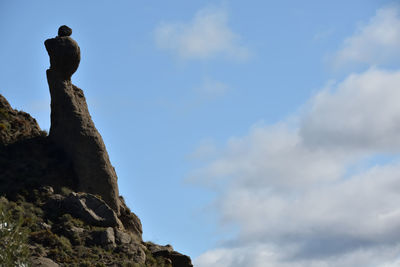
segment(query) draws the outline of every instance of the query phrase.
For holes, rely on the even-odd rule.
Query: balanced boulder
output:
[[[50,67],[47,71],[47,78],[49,86],[51,98],[51,126],[49,134],[50,139],[57,145],[63,149],[72,161],[76,175],[78,176],[78,190],[98,195],[115,211],[119,214],[119,197],[117,181],[117,176],[113,167],[110,162],[107,151],[101,136],[97,130],[91,118],[83,91],[71,83],[71,75],[75,72],[79,65],[80,59],[80,50],[78,45],[69,35],[73,32],[66,26],[61,26],[59,30],[59,36],[45,41],[45,45],[50,57]]]

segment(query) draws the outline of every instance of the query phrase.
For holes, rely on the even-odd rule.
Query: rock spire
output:
[[[77,70],[80,60],[80,49],[76,41],[71,38],[72,30],[68,27],[64,25],[59,28],[57,37],[46,40],[45,45],[50,58],[50,67],[47,71],[47,77],[51,98],[51,125],[49,136],[51,140],[65,151],[70,158],[73,164],[75,173],[78,177],[78,190],[98,195],[115,211],[119,214],[120,206],[117,180],[117,176],[113,167],[110,162],[107,151],[101,136],[97,130],[91,118],[83,91],[71,83],[71,76]]]
[[[48,53],[50,57],[50,69],[58,73],[63,79],[69,80],[78,67],[80,62],[80,49],[76,41],[69,36],[72,34],[72,29],[65,25],[64,25],[59,28],[57,37],[45,40],[45,46]]]

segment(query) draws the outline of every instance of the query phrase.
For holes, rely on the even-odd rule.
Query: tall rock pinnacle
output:
[[[51,98],[51,126],[49,136],[53,142],[62,148],[72,160],[79,182],[78,187],[80,191],[86,192],[98,195],[113,209],[118,213],[120,206],[117,180],[117,176],[113,167],[110,162],[107,151],[101,136],[95,127],[88,110],[83,91],[71,83],[71,76],[77,70],[80,60],[80,49],[76,41],[71,38],[72,30],[68,27],[64,25],[59,28],[58,36],[45,41],[45,46],[48,52],[50,59],[50,67],[47,71],[47,78],[49,86]]]

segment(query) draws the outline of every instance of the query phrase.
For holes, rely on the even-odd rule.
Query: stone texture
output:
[[[117,216],[114,210],[109,207],[103,200],[89,193],[79,193],[72,192],[66,197],[57,193],[49,196],[47,201],[43,207],[46,212],[54,215],[67,213],[72,215],[74,217],[80,219],[88,224],[101,227],[114,227],[118,229],[124,229],[123,225]]]
[[[137,215],[132,212],[131,211],[126,204],[123,198],[123,197],[120,196],[120,213],[119,218],[124,226],[125,229],[129,231],[132,235],[135,242],[141,242],[142,240],[142,225],[140,220]]]
[[[102,247],[113,248],[116,246],[115,242],[115,238],[113,229],[110,227],[109,227],[104,230],[95,231],[91,233],[92,243],[95,245],[101,246]]]
[[[0,195],[6,195],[10,200],[15,200],[16,195],[27,189],[31,190],[35,189],[39,189],[40,193],[47,194],[42,191],[41,187],[46,186],[50,186],[58,193],[62,187],[67,187],[77,192],[77,176],[74,172],[72,162],[63,150],[57,146],[47,137],[45,133],[37,131],[36,133],[27,130],[26,135],[22,133],[23,131],[15,129],[17,131],[11,130],[3,135],[0,130],[0,136],[6,137],[5,141],[8,144],[4,146],[0,145]]]
[[[0,94],[0,146],[5,145],[9,145],[17,142],[22,140],[31,139],[38,136],[42,135],[43,133],[40,128],[35,119],[33,118],[27,113],[13,109],[5,98]]]
[[[70,36],[72,33],[72,29],[65,25],[61,26],[60,26],[58,30],[58,35],[59,37]]]
[[[69,37],[72,33],[72,29],[64,25],[59,28],[58,36],[54,38],[48,39],[44,42],[47,51],[50,57],[50,69],[54,71],[58,72],[59,76],[66,80],[70,80],[71,76],[77,69],[79,65],[80,61],[80,49],[76,41]]]
[[[127,244],[120,244],[115,250],[115,252],[119,253],[123,253],[125,255],[135,263],[144,264],[146,260],[146,252],[145,254],[146,247],[139,243],[131,243]]]
[[[132,239],[131,235],[118,229],[114,229],[115,235],[115,239],[117,244],[127,244],[131,243]]]
[[[170,245],[163,246],[157,245],[149,242],[147,243],[146,244],[147,248],[149,249],[153,256],[158,257],[162,257],[166,258],[170,260],[172,264],[172,267],[193,267],[190,257],[187,256],[173,250],[173,247]]]
[[[112,227],[123,228],[123,226],[116,214],[104,201],[95,196],[91,194],[85,193],[77,193],[73,192],[62,201],[62,207],[65,211],[73,216],[82,220],[89,224],[104,227]]]
[[[36,122],[26,113],[13,110],[5,99],[0,95],[0,127],[7,130],[7,135],[0,134],[0,171],[0,195],[15,196],[21,187],[10,186],[11,182],[23,176],[24,195],[38,210],[42,209],[44,213],[38,212],[39,223],[35,227],[36,235],[31,236],[29,245],[35,256],[33,266],[43,266],[54,267],[59,266],[56,261],[62,266],[72,266],[70,258],[61,259],[51,251],[55,248],[52,242],[44,243],[36,237],[42,235],[49,240],[57,240],[65,237],[69,239],[75,256],[84,250],[88,251],[85,241],[96,242],[106,248],[98,262],[107,266],[121,266],[128,262],[144,264],[149,251],[156,257],[163,257],[165,262],[177,267],[192,267],[190,258],[175,251],[170,245],[162,246],[141,242],[142,226],[139,219],[118,196],[117,177],[110,161],[102,139],[90,117],[83,92],[71,83],[70,78],[79,66],[80,54],[79,46],[69,36],[73,32],[67,27],[60,27],[58,37],[46,41],[46,47],[49,53],[51,66],[47,73],[52,101],[51,128],[49,137],[44,136]],[[72,193],[66,197],[65,186],[80,193]],[[11,125],[14,118],[19,118],[25,122],[17,122],[16,127]],[[68,214],[83,220],[84,222],[73,220]],[[5,203],[7,199],[0,196],[0,203]],[[10,125],[1,126],[4,121]],[[102,230],[94,225],[107,228]],[[116,264],[120,259],[124,261]],[[124,255],[129,255],[128,260]]]
[[[173,252],[174,250],[172,246],[168,244],[168,245],[163,246],[159,245],[149,242],[147,242],[146,245],[148,249],[149,249],[152,254],[161,253],[165,253],[167,254]]]
[[[169,258],[172,262],[172,267],[193,267],[193,265],[189,256],[181,254],[181,253],[174,251],[168,255],[167,258]]]
[[[146,255],[144,251],[144,247],[140,244],[130,244],[131,248],[130,246],[131,251],[133,251],[133,258],[132,256],[133,261],[134,261],[140,264],[144,264],[146,260]]]
[[[70,37],[57,37],[52,39],[46,40],[45,44],[50,56],[51,67],[47,71],[47,78],[49,86],[51,98],[51,126],[49,136],[52,141],[63,149],[72,161],[74,166],[74,170],[78,178],[78,190],[101,196],[104,201],[119,214],[119,206],[117,176],[113,167],[110,162],[107,151],[101,136],[97,130],[91,118],[83,91],[71,83],[70,76],[75,71],[79,64],[78,56],[79,48]]]
[[[43,267],[58,267],[59,265],[50,259],[49,258],[41,257],[37,257],[32,259],[32,266]]]

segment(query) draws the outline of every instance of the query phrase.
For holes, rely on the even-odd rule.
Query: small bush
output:
[[[0,119],[8,119],[9,117],[8,111],[6,109],[0,108]]]
[[[22,227],[23,220],[21,215],[21,213],[17,219],[13,218],[11,211],[7,209],[5,202],[1,202],[0,205],[0,261],[4,267],[11,267],[18,266],[20,267],[29,266],[29,259],[30,253],[27,242],[28,238],[28,234],[27,229]]]
[[[5,131],[9,130],[9,125],[10,124],[1,122],[0,125],[0,131]]]
[[[70,214],[66,213],[67,214],[63,214],[60,218],[60,222],[63,223],[64,226],[67,226],[72,227],[70,226],[82,227],[84,226],[84,222],[79,219],[72,217]]]
[[[48,131],[46,130],[41,130],[40,132],[40,136],[45,137],[49,136],[48,135]]]

